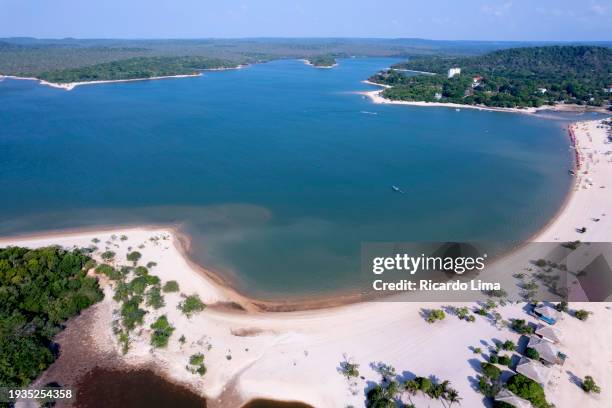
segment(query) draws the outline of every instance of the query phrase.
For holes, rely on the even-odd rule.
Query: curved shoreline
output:
[[[187,233],[183,232],[178,224],[117,224],[95,227],[78,227],[26,233],[7,236],[0,236],[0,246],[9,246],[16,242],[45,240],[52,241],[61,238],[68,238],[83,235],[93,235],[105,233],[124,234],[141,230],[153,232],[165,231],[171,234],[176,248],[193,271],[210,281],[224,296],[224,301],[217,305],[219,309],[226,311],[254,313],[267,312],[288,312],[327,309],[355,303],[364,300],[363,294],[355,292],[349,292],[318,295],[313,294],[293,296],[285,300],[277,300],[254,297],[241,292],[237,289],[238,285],[232,283],[231,279],[221,273],[216,272],[192,260],[190,254],[191,238]]]
[[[355,290],[321,294],[308,294],[291,296],[284,300],[260,298],[241,292],[238,284],[229,277],[197,263],[190,257],[191,239],[188,234],[182,231],[180,225],[156,224],[137,225],[129,224],[96,227],[76,228],[19,234],[8,237],[0,237],[0,246],[11,242],[32,239],[38,240],[43,239],[53,240],[59,237],[68,237],[82,234],[133,230],[166,231],[172,235],[176,248],[193,271],[202,276],[215,285],[218,291],[223,294],[226,301],[218,305],[222,309],[236,312],[241,311],[250,313],[273,312],[287,312],[328,309],[350,304],[360,303],[378,298],[367,297]],[[586,234],[579,234],[565,224],[574,223],[573,219],[564,221],[565,215],[572,206],[578,192],[575,188],[578,176],[574,176],[571,186],[559,208],[549,221],[527,239],[503,252],[501,256],[491,260],[491,265],[513,255],[532,242],[544,242],[567,241],[576,240],[576,235],[584,241],[592,235],[591,230]],[[587,134],[583,132],[577,132],[576,143],[578,149],[589,149],[588,144]],[[551,230],[557,231],[562,228],[567,233],[554,239],[550,238]],[[570,127],[585,123],[590,124],[600,122],[600,121],[578,122]],[[606,224],[602,222],[597,226],[605,228]],[[612,215],[612,201],[609,208]],[[554,232],[555,235],[561,235],[561,232]]]
[[[379,381],[379,375],[369,363],[380,361],[419,375],[431,375],[451,381],[461,394],[466,406],[481,406],[482,397],[465,378],[475,373],[467,361],[475,357],[471,347],[484,339],[503,338],[518,342],[519,334],[497,327],[487,318],[477,316],[475,322],[467,323],[450,315],[443,321],[432,325],[423,318],[423,311],[447,305],[458,307],[477,304],[444,301],[426,302],[364,302],[322,310],[285,313],[238,313],[214,307],[214,302],[227,300],[207,278],[193,271],[178,249],[179,242],[170,238],[170,229],[150,230],[136,228],[96,234],[66,235],[61,238],[22,242],[34,247],[54,243],[67,247],[89,245],[93,237],[100,239],[97,260],[105,244],[115,252],[118,265],[124,263],[128,252],[137,246],[142,254],[141,263],[157,261],[150,271],[162,281],[177,280],[184,295],[198,293],[209,308],[187,319],[177,308],[181,293],[164,293],[166,306],[158,310],[148,309],[142,329],[133,333],[128,354],[122,355],[111,325],[118,307],[112,296],[113,290],[105,278],[99,278],[106,294],[105,299],[93,307],[87,320],[93,342],[87,346],[109,352],[120,359],[123,370],[152,367],[171,382],[186,386],[206,398],[211,408],[233,408],[255,398],[303,402],[318,408],[335,408],[345,403],[363,407],[363,393],[348,394],[346,379],[337,372],[338,363],[348,358],[360,364],[360,373],[365,379],[358,384],[361,390],[369,381]],[[606,364],[612,355],[604,346],[612,335],[606,304],[582,305],[595,313],[586,323],[568,316],[557,324],[565,332],[564,347],[572,356],[563,369],[587,370],[602,381],[610,374]],[[177,330],[166,349],[151,349],[148,326],[163,313]],[[203,378],[184,369],[189,356],[204,351],[209,370]],[[497,309],[505,320],[521,318],[535,324],[537,319],[525,314],[522,303],[511,303]],[[554,402],[568,398],[580,399],[583,395],[570,381],[555,384]],[[584,347],[584,331],[589,333],[589,347]],[[184,344],[177,340],[182,334],[188,339]],[[127,240],[119,239],[122,232],[128,236]],[[83,334],[75,330],[77,339]],[[82,366],[75,359],[76,369]],[[420,353],[408,353],[414,349]],[[215,345],[207,349],[206,344]]]
[[[136,227],[132,225],[125,229],[109,226],[102,228],[65,230],[53,233],[29,233],[0,239],[0,246],[9,244],[35,247],[56,244],[67,247],[91,245],[93,236],[100,239],[97,257],[105,244],[116,253],[117,260],[123,263],[131,247],[143,242],[142,262],[155,261],[152,272],[163,281],[176,280],[185,294],[197,293],[209,307],[203,312],[188,319],[178,310],[179,294],[165,294],[166,307],[146,314],[141,335],[135,333],[129,353],[123,356],[112,330],[113,311],[118,309],[112,298],[112,288],[100,277],[106,293],[105,300],[94,306],[96,311],[92,324],[92,347],[109,348],[130,368],[150,367],[173,383],[184,385],[205,397],[211,408],[233,408],[255,398],[303,402],[318,408],[333,408],[346,405],[363,406],[364,393],[348,394],[346,379],[337,372],[339,362],[346,358],[361,364],[359,390],[381,377],[369,363],[381,361],[403,370],[449,380],[458,390],[466,406],[482,406],[482,397],[465,378],[476,374],[468,362],[475,358],[472,348],[484,339],[500,338],[500,329],[488,319],[477,316],[475,322],[467,323],[452,316],[432,325],[422,318],[422,311],[447,305],[461,307],[475,304],[442,300],[403,302],[353,302],[348,306],[346,299],[331,298],[332,304],[309,304],[311,310],[282,303],[261,305],[233,290],[223,278],[189,260],[189,237],[181,231],[180,225]],[[594,313],[586,323],[568,316],[556,324],[565,334],[562,350],[572,355],[563,368],[581,374],[587,372],[604,383],[611,380],[607,363],[612,357],[606,345],[612,335],[610,311],[604,302],[579,305]],[[574,231],[576,213],[584,218],[584,200],[606,207],[612,215],[612,199],[607,189],[580,188],[570,191],[560,211],[534,238],[545,241],[552,235],[568,241],[578,234],[584,240],[612,239],[612,216],[592,224],[584,235]],[[585,170],[594,183],[612,182],[612,161],[600,160],[606,130],[596,127],[599,121],[574,123],[577,145],[584,157],[583,168],[576,178],[577,187],[585,186]],[[557,381],[544,387],[552,403],[569,402],[574,406],[582,405],[587,397],[571,381]],[[150,347],[148,327],[163,312],[177,330],[167,349],[155,350]],[[537,320],[523,311],[524,303],[511,303],[497,309],[504,320],[523,319],[535,325]],[[184,368],[189,356],[204,350],[209,371],[205,377],[195,376]],[[520,271],[525,267],[512,262],[528,260],[519,249],[500,260],[495,272]],[[505,329],[502,337],[518,343],[520,335]],[[175,340],[183,334],[188,338],[184,345]],[[209,340],[215,346],[207,351],[204,347]],[[609,398],[607,389],[603,389],[601,398]],[[121,241],[119,234],[129,235],[127,241]],[[240,304],[242,310],[232,306],[232,302]],[[415,401],[424,407],[429,401]]]

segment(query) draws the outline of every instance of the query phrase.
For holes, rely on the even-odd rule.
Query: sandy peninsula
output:
[[[185,244],[172,228],[140,228],[108,229],[0,239],[0,246],[13,245],[32,247],[59,245],[67,248],[97,246],[94,255],[99,261],[101,252],[108,249],[116,252],[116,264],[125,264],[126,254],[137,247],[142,254],[141,264],[157,262],[150,272],[164,281],[177,280],[181,292],[165,294],[165,307],[147,312],[142,330],[132,335],[130,352],[121,357],[126,364],[136,367],[154,364],[161,373],[176,382],[187,385],[208,399],[210,407],[236,407],[253,398],[303,401],[317,408],[360,407],[364,405],[364,391],[370,382],[380,382],[379,363],[395,366],[399,379],[433,375],[440,380],[448,380],[459,392],[464,407],[483,407],[483,397],[474,389],[479,366],[496,340],[519,342],[519,335],[486,317],[477,316],[475,323],[469,323],[450,315],[444,320],[431,325],[421,316],[424,310],[446,306],[476,306],[472,304],[375,302],[366,302],[316,310],[274,313],[251,308],[248,301],[192,264],[184,255]],[[612,398],[612,349],[608,346],[612,333],[612,312],[610,303],[570,304],[594,312],[585,323],[567,314],[556,326],[564,336],[559,348],[570,357],[563,366],[555,366],[550,381],[544,386],[548,400],[558,407],[608,407]],[[593,121],[576,124],[573,129],[582,166],[577,172],[575,189],[554,221],[533,240],[540,241],[573,239],[610,241],[612,237],[611,221],[612,197],[607,191],[612,180],[612,165],[605,130]],[[121,355],[110,325],[118,306],[112,299],[112,284],[101,278],[106,294],[105,300],[95,306],[95,347]],[[164,313],[176,329],[167,349],[151,349],[149,324]],[[184,295],[197,294],[210,307],[188,319],[176,308]],[[504,320],[519,318],[535,323],[535,319],[524,312],[522,303],[514,303],[496,308]],[[185,369],[190,355],[203,352],[208,370],[203,378]],[[592,375],[602,387],[602,393],[595,396],[584,393],[574,379]],[[338,372],[341,362],[346,360],[359,364],[360,377],[351,383]],[[443,407],[443,403],[418,395],[411,400],[418,406]],[[588,231],[577,237],[575,227],[586,225]],[[183,334],[187,341],[181,345],[177,340]],[[566,176],[566,169],[559,169],[560,177]],[[473,351],[475,347],[482,349],[482,355]]]
[[[328,309],[286,313],[261,313],[230,310],[214,305],[237,301],[221,287],[193,268],[183,256],[180,247],[171,230],[135,228],[99,233],[93,232],[5,241],[1,244],[36,247],[54,244],[69,247],[89,246],[94,238],[111,243],[107,246],[117,253],[117,259],[124,259],[129,247],[141,247],[143,263],[154,261],[158,264],[150,270],[163,281],[176,280],[184,294],[198,294],[210,307],[189,319],[176,308],[181,294],[165,294],[166,307],[147,313],[143,330],[133,335],[130,351],[121,359],[131,367],[156,366],[158,371],[174,381],[187,386],[208,398],[210,407],[236,407],[248,400],[259,397],[303,401],[315,407],[363,406],[364,394],[368,381],[378,382],[377,364],[384,363],[395,367],[400,378],[409,378],[414,375],[433,376],[450,381],[463,398],[462,406],[482,407],[482,396],[473,389],[480,354],[473,353],[472,347],[480,347],[486,355],[494,339],[518,341],[519,335],[480,317],[472,324],[452,316],[434,325],[425,322],[421,314],[423,310],[441,306],[437,303],[409,303],[383,302],[361,303]],[[612,332],[612,313],[606,303],[580,305],[594,313],[586,323],[567,315],[557,326],[565,335],[561,349],[571,357],[564,366],[554,368],[554,379],[545,387],[549,400],[559,407],[604,407],[612,397],[610,389],[612,352],[607,345]],[[122,356],[110,325],[117,309],[109,283],[105,285],[106,299],[95,307],[94,337],[98,351]],[[150,325],[160,314],[166,314],[176,330],[167,349],[155,350],[149,345]],[[569,373],[581,377],[592,374],[603,387],[602,395],[590,397],[574,384]],[[351,384],[338,372],[338,366],[346,359],[359,364],[362,378]],[[208,371],[203,378],[185,370],[190,355],[204,353]],[[497,308],[504,319],[520,318],[536,322],[524,312],[522,303]],[[419,406],[443,407],[442,403],[417,396],[412,399]],[[182,346],[176,339],[183,334],[187,342]],[[124,234],[128,240],[112,239]]]
[[[42,80],[38,80],[41,85],[48,86],[55,88],[64,89],[69,91],[73,89],[78,86],[111,83],[133,82],[140,81],[171,79],[187,78],[192,77],[197,77],[203,75],[200,73],[196,73],[192,74],[178,75],[167,76],[163,76],[144,78],[140,78],[117,80],[84,81],[84,82],[59,83],[55,83]]]

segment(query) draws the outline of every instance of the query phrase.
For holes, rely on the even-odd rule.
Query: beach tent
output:
[[[540,305],[533,310],[534,315],[545,322],[549,324],[555,324],[558,319],[559,321],[559,313],[554,309],[550,307],[544,305]]]
[[[564,364],[564,359],[561,354],[558,350],[557,347],[550,342],[543,339],[535,336],[531,336],[528,343],[527,347],[533,349],[537,351],[541,360],[548,363],[553,364]]]
[[[562,340],[562,335],[561,331],[555,328],[550,326],[541,325],[534,333],[539,336],[543,339],[548,341],[552,343],[558,343]]]
[[[531,379],[544,386],[547,382],[551,374],[551,370],[542,364],[540,363],[525,357],[522,357],[517,366],[516,371],[526,377]]]
[[[495,397],[495,401],[503,402],[511,405],[516,408],[533,408],[530,402],[524,399],[519,397],[510,391],[506,389],[502,389]]]

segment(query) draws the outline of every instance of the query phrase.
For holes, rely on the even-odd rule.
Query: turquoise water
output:
[[[297,61],[277,61],[233,71],[209,72],[198,78],[84,86],[69,92],[35,85],[32,81],[4,80],[0,85],[0,234],[61,228],[122,223],[180,223],[193,238],[193,258],[234,281],[241,291],[257,296],[296,295],[345,289],[358,284],[360,243],[364,241],[457,240],[522,240],[536,231],[558,210],[569,187],[567,172],[571,162],[564,120],[549,120],[525,115],[467,110],[376,105],[354,91],[374,89],[360,81],[394,62],[392,59],[344,59],[336,69],[315,69]],[[406,194],[393,193],[391,185],[398,185]]]

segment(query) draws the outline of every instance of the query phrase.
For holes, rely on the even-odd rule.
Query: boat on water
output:
[[[404,194],[403,190],[402,190],[398,187],[394,185],[391,186],[391,187],[393,191]]]

